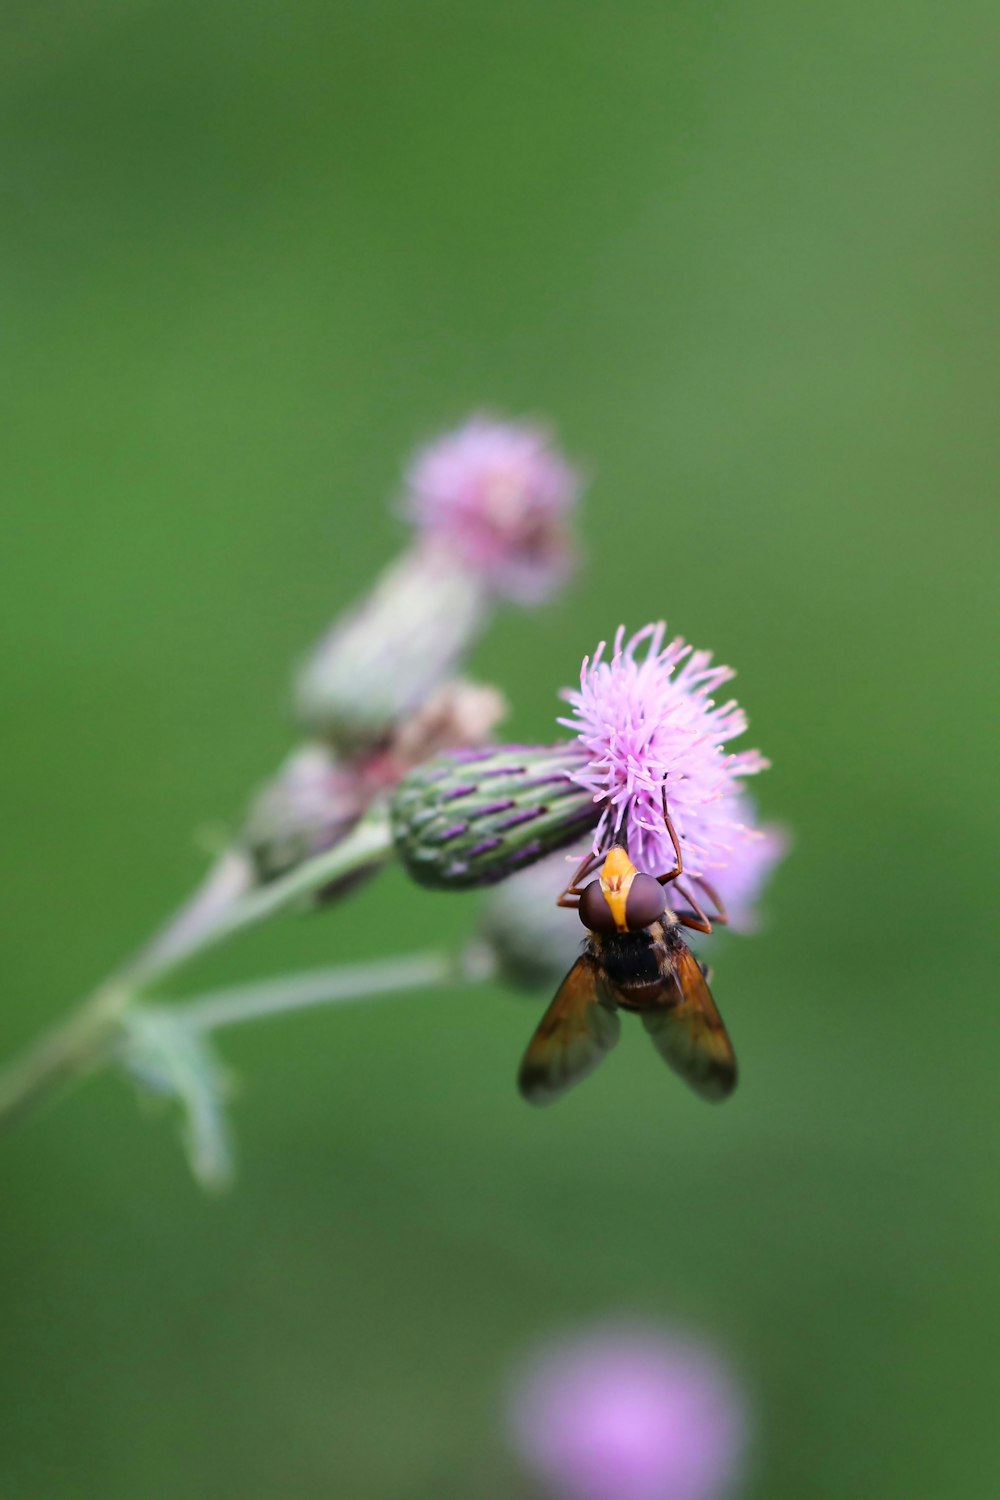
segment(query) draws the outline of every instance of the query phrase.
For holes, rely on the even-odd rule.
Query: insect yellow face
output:
[[[623,848],[614,846],[606,856],[598,879],[591,882],[581,893],[579,914],[585,926],[592,932],[605,935],[642,931],[661,916],[666,906],[665,894],[654,877],[639,872]]]
[[[612,915],[616,931],[627,932],[626,907],[629,891],[638,872],[623,847],[614,846],[609,852],[604,862],[600,877],[600,886]]]

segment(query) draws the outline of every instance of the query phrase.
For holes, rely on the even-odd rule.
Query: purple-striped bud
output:
[[[410,876],[420,884],[441,889],[458,889],[490,885],[592,833],[603,808],[571,778],[581,765],[580,755],[572,745],[558,744],[551,747],[506,746],[441,755],[412,771],[399,785],[391,805],[393,832],[398,852]]]

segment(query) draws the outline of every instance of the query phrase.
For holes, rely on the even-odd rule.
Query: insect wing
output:
[[[612,1000],[602,982],[598,965],[586,952],[577,961],[561,985],[532,1038],[522,1062],[518,1081],[521,1094],[529,1102],[539,1105],[551,1102],[590,1073],[617,1042],[620,1034],[620,1022]]]
[[[699,964],[689,949],[683,947],[672,955],[673,971],[662,987],[662,1002],[641,1012],[641,1019],[655,1046],[671,1068],[705,1099],[716,1101],[724,1099],[734,1090],[737,1080],[737,1065],[732,1046]]]

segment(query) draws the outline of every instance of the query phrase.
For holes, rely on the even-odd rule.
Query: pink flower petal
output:
[[[575,733],[590,760],[573,778],[607,806],[593,841],[596,852],[618,839],[625,841],[633,860],[644,870],[660,875],[674,866],[675,858],[664,816],[664,791],[670,818],[681,842],[686,874],[711,879],[725,895],[725,871],[753,863],[748,848],[760,835],[743,821],[748,805],[742,796],[742,781],[769,764],[757,751],[727,752],[726,745],[746,731],[746,715],[733,698],[717,704],[712,695],[734,676],[730,668],[713,664],[709,651],[695,651],[679,637],[664,644],[665,624],[649,624],[626,641],[624,626],[616,634],[610,659],[602,642],[592,660],[584,658],[579,688],[563,692],[573,712],[559,721]]]
[[[480,414],[419,451],[407,473],[406,510],[428,541],[460,557],[494,592],[531,605],[545,600],[561,585],[570,570],[574,556],[567,525],[581,487],[581,479],[554,446],[547,431],[529,425],[503,422]]]
[[[560,1500],[721,1500],[739,1473],[747,1434],[746,1406],[737,1384],[717,1354],[702,1345],[669,1337],[642,1327],[610,1327],[549,1347],[521,1372],[516,1382],[511,1407],[511,1434],[521,1458]]]

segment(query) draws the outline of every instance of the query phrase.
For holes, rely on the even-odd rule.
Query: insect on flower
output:
[[[615,843],[605,855],[587,855],[558,903],[576,909],[589,934],[585,950],[567,974],[530,1042],[518,1075],[521,1094],[532,1104],[547,1104],[590,1073],[619,1040],[619,1009],[637,1013],[654,1044],[669,1066],[705,1099],[720,1100],[730,1095],[737,1081],[736,1057],[708,986],[708,972],[681,938],[682,927],[710,933],[713,925],[692,891],[675,883],[685,874],[680,844],[669,817],[663,793],[663,821],[673,845],[676,867],[658,877],[638,870],[621,844]],[[696,882],[716,909],[714,921],[724,923],[727,917],[713,888],[700,876]],[[670,886],[688,905],[676,912],[669,907],[666,887]],[[581,884],[600,865],[600,877]]]

